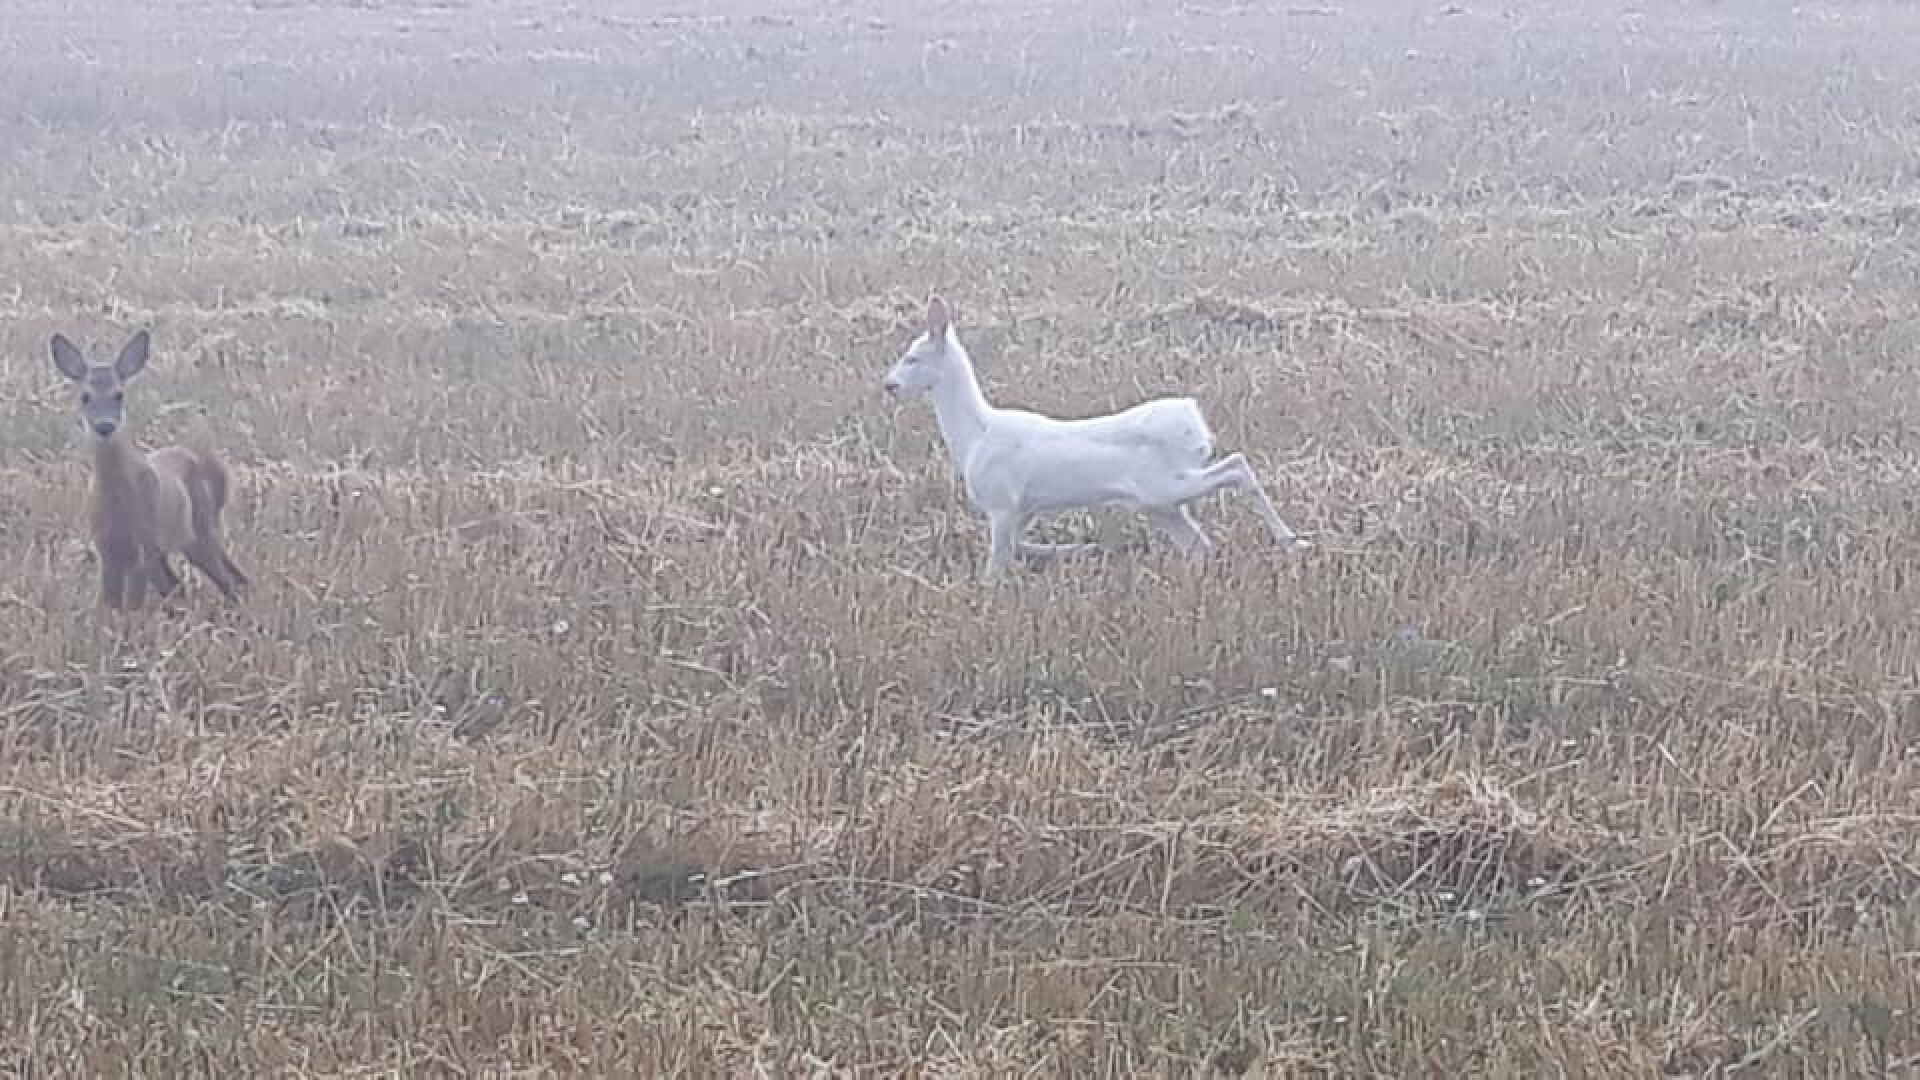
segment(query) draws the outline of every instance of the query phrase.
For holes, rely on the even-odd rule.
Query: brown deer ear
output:
[[[134,334],[123,347],[115,361],[115,372],[123,381],[131,378],[145,368],[148,359],[150,346],[150,334],[145,328]]]
[[[78,348],[62,334],[55,332],[50,341],[50,351],[53,362],[59,372],[70,381],[79,382],[85,379],[87,372],[87,364],[84,357]]]

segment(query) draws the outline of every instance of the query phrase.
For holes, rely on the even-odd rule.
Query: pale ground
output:
[[[19,1075],[1500,1075],[1910,1075],[1920,1061],[1920,699],[1914,506],[1920,289],[1920,8],[1880,4],[1408,5],[923,4],[97,3],[26,0],[0,26],[0,541],[15,563],[0,608],[0,1058]],[[925,408],[891,408],[877,389],[930,289],[948,294],[995,398],[1070,414],[1192,391],[1319,552],[1284,558],[1230,499],[1199,510],[1223,551],[1201,571],[1141,553],[976,587],[984,531],[962,502]],[[260,583],[240,612],[192,581],[189,614],[109,623],[94,612],[82,437],[45,345],[56,328],[101,351],[145,324],[157,345],[132,401],[146,443],[186,437],[234,462],[233,553]],[[1118,513],[1050,529],[1131,544],[1146,530]]]

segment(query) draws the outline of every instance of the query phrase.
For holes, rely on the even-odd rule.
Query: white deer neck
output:
[[[969,452],[986,427],[990,410],[966,351],[956,342],[950,346],[955,352],[956,363],[951,377],[942,379],[933,390],[932,397],[939,428],[956,466],[963,469]]]

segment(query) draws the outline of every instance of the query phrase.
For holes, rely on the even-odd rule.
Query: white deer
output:
[[[937,296],[928,301],[925,328],[887,374],[882,385],[894,398],[930,396],[942,437],[973,504],[987,516],[991,539],[981,579],[994,582],[1017,554],[1035,558],[1079,554],[1096,544],[1031,544],[1021,538],[1026,527],[1038,517],[1109,504],[1128,505],[1142,512],[1184,555],[1197,558],[1213,549],[1210,541],[1191,516],[1187,503],[1226,488],[1248,493],[1275,540],[1294,551],[1312,546],[1281,519],[1245,457],[1238,452],[1211,462],[1216,440],[1197,402],[1188,396],[1154,399],[1110,415],[1062,420],[1030,411],[995,407],[986,400],[967,352],[956,335],[946,303]]]

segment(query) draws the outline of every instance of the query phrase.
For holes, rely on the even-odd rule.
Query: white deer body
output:
[[[983,511],[1003,505],[1036,516],[1113,503],[1140,505],[1154,502],[1152,493],[1162,478],[1204,466],[1211,455],[1214,440],[1196,403],[1189,399],[1163,399],[1144,403],[1108,416],[1063,420],[1023,410],[992,409],[983,431],[959,467],[971,498]]]
[[[1034,518],[1109,504],[1130,505],[1143,513],[1184,553],[1198,557],[1212,548],[1185,505],[1216,490],[1230,488],[1252,493],[1259,512],[1277,541],[1293,547],[1308,547],[1279,517],[1242,454],[1211,462],[1216,440],[1197,402],[1189,397],[1158,398],[1109,415],[1064,420],[1025,410],[996,408],[986,401],[966,351],[954,333],[944,302],[936,299],[929,304],[927,327],[889,373],[884,383],[889,393],[930,396],[941,434],[973,504],[989,518],[990,542],[983,578],[995,580],[1016,554],[1043,557],[1082,553],[1096,546],[1027,544],[1020,536]]]

